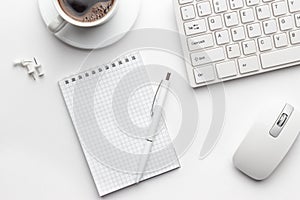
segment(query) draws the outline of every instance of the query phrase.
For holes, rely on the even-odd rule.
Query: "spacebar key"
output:
[[[261,63],[263,68],[269,68],[283,65],[287,64],[291,64],[296,62],[300,62],[300,56],[299,51],[300,53],[300,46],[296,46],[298,47],[292,47],[287,49],[274,51],[269,53],[261,54]]]

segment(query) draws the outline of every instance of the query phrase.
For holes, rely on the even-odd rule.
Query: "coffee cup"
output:
[[[101,25],[109,21],[113,16],[116,13],[119,2],[119,0],[52,0],[55,8],[58,14],[52,21],[48,26],[48,28],[51,32],[56,33],[58,32],[68,23],[78,27],[93,27]]]

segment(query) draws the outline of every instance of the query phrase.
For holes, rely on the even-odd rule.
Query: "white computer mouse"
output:
[[[299,135],[300,127],[300,113],[290,104],[271,105],[271,108],[265,110],[259,115],[250,129],[247,135],[234,154],[233,161],[235,167],[248,176],[256,180],[263,180],[269,177],[283,160],[293,145]]]

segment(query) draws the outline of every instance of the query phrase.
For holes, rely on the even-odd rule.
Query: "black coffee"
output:
[[[64,12],[70,17],[77,21],[84,22],[91,22],[96,21],[104,17],[111,9],[113,5],[114,1],[115,0],[58,0],[59,3]]]

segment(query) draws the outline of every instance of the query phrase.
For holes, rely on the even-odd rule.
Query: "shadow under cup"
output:
[[[103,18],[111,11],[113,7],[116,2],[116,0],[57,0],[59,4],[59,5],[65,14],[66,14],[71,18],[79,22],[94,22]]]

